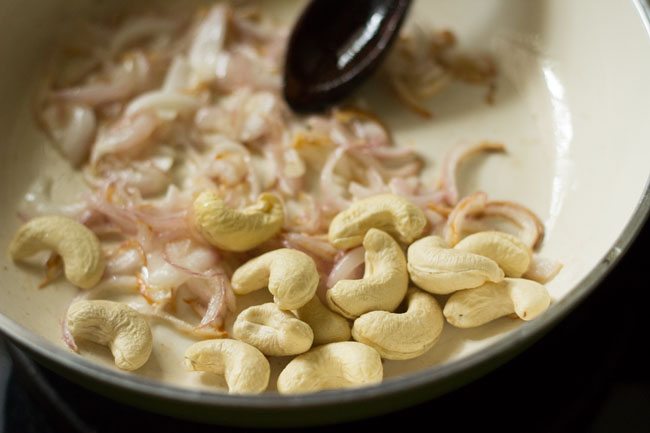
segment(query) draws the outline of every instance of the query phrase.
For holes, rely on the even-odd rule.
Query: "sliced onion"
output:
[[[217,329],[222,329],[227,315],[235,311],[235,298],[229,280],[225,275],[221,274],[215,278],[214,283],[216,287],[208,303],[206,311],[200,322],[199,328],[211,327]]]
[[[141,268],[147,265],[147,261],[146,254],[140,243],[133,239],[129,239],[121,244],[113,251],[107,255],[105,274],[111,276],[136,275]]]
[[[92,151],[91,160],[93,164],[97,163],[103,156],[110,154],[119,154],[134,155],[140,152],[147,144],[148,140],[159,125],[159,121],[157,117],[150,113],[142,113],[132,118],[124,118],[102,133],[100,135]]]
[[[191,70],[189,63],[185,57],[175,56],[167,72],[162,88],[163,91],[168,92],[178,92],[187,89],[189,85]]]
[[[484,210],[487,203],[487,195],[483,192],[477,192],[462,199],[455,207],[449,215],[446,227],[444,231],[445,239],[449,246],[453,246],[461,240],[463,232],[465,231],[464,224],[468,216],[475,213],[479,213]]]
[[[311,195],[300,192],[295,200],[289,199],[285,200],[285,221],[284,228],[287,232],[313,234],[321,231],[323,226],[322,213],[315,198]]]
[[[130,306],[144,316],[149,318],[163,321],[170,325],[175,329],[182,333],[195,338],[205,339],[218,338],[223,338],[228,334],[224,331],[211,327],[197,327],[176,317],[160,308],[142,305],[140,304],[131,304]]]
[[[447,220],[446,217],[441,214],[430,208],[425,208],[424,213],[428,221],[431,234],[439,236],[443,235],[445,225]]]
[[[217,57],[224,47],[228,25],[228,19],[230,10],[225,4],[218,4],[211,9],[203,20],[198,28],[189,52],[189,61],[192,68],[202,82],[208,81],[215,78]]]
[[[90,84],[80,87],[75,87],[62,90],[55,92],[53,96],[56,100],[91,106],[96,106],[122,100],[126,98],[132,93],[134,86],[134,82],[124,79],[111,83],[98,83]]]
[[[78,104],[52,104],[43,111],[42,119],[48,133],[55,141],[64,157],[75,166],[84,162],[89,152],[96,133],[96,119],[94,111],[90,108],[84,105]]]
[[[540,245],[544,235],[544,225],[536,214],[522,205],[513,202],[503,201],[491,201],[485,206],[484,213],[487,216],[495,216],[504,218],[510,220],[520,228],[519,237],[532,249],[536,248]]]
[[[298,233],[286,233],[284,236],[286,247],[298,249],[316,256],[324,260],[333,261],[335,257],[340,251],[335,248],[325,239],[323,239]]]
[[[167,243],[163,250],[163,257],[166,262],[180,271],[191,277],[209,279],[223,272],[215,266],[220,260],[218,253],[213,249],[197,244],[189,239]]]
[[[330,288],[334,286],[338,281],[342,280],[357,279],[362,277],[363,271],[363,266],[365,259],[365,249],[361,246],[347,252],[336,261],[327,279],[327,287]]]
[[[61,337],[66,346],[75,352],[79,352],[78,346],[77,346],[74,338],[67,324],[67,319],[63,318],[61,321]]]
[[[456,177],[461,165],[466,159],[481,152],[505,152],[505,147],[503,144],[484,141],[477,144],[464,145],[455,147],[447,154],[442,165],[439,183],[442,190],[446,192],[446,198],[447,204],[453,206],[457,204],[459,197]]]
[[[429,119],[433,117],[433,113],[426,107],[423,104],[412,92],[404,82],[400,79],[392,79],[390,83],[399,101],[403,103],[408,108],[425,119]]]
[[[560,271],[563,267],[563,264],[557,260],[546,258],[536,254],[534,254],[529,268],[523,276],[523,278],[530,279],[544,284],[552,280]]]
[[[335,179],[335,174],[334,174],[336,167],[345,154],[345,149],[340,147],[334,150],[327,158],[320,175],[320,191],[323,197],[323,202],[327,209],[337,212],[347,208],[350,204],[350,201],[343,197],[341,189]]]
[[[79,86],[55,91],[52,96],[55,101],[61,101],[94,107],[122,101],[130,96],[149,80],[150,66],[145,54],[137,52],[127,57],[119,66],[108,71],[108,77],[102,77],[102,80]]]
[[[188,113],[197,109],[199,105],[198,101],[195,97],[177,92],[161,90],[158,90],[145,93],[132,100],[127,106],[124,113],[128,117],[132,117],[139,113],[147,111],[153,111],[168,117]]]

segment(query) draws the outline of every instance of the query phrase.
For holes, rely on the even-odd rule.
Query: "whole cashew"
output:
[[[363,315],[355,320],[352,330],[352,335],[355,340],[374,348],[384,359],[401,360],[414,358],[421,355],[427,351],[436,343],[444,325],[444,320],[440,306],[434,297],[415,288],[410,288],[407,294],[407,311],[403,313],[391,313],[383,311],[374,311]]]
[[[307,304],[297,310],[297,314],[298,318],[308,324],[313,331],[314,336],[313,345],[319,345],[342,341],[348,341],[351,335],[350,326],[347,319],[335,313],[321,303],[318,297],[314,296]]]
[[[438,294],[448,294],[458,290],[471,288],[479,286],[488,281],[498,282],[504,278],[504,273],[493,259],[461,250],[447,248],[445,242],[437,236],[430,236],[421,239],[411,244],[408,250],[408,271],[413,282],[419,287],[431,293]]]
[[[83,300],[74,303],[69,307],[66,318],[66,325],[73,337],[84,339],[103,345],[107,345],[113,354],[115,363],[118,368],[125,370],[136,370],[145,364],[149,358],[153,348],[153,337],[149,325],[142,315],[127,305],[117,302],[101,300]]]
[[[267,389],[270,373],[270,365],[265,356],[256,348],[246,343],[230,339],[216,339],[201,341],[193,344],[185,352],[185,363],[188,370],[210,372],[224,376],[231,394],[259,394]]]
[[[258,198],[257,203],[241,210],[230,209],[218,195],[210,191],[204,191],[196,198],[193,204],[194,225],[203,237],[211,244],[223,250],[241,252],[249,250],[266,241],[280,231],[284,221],[284,212],[282,203],[276,195],[268,193],[261,194]]]
[[[449,323],[459,328],[468,328],[482,325],[500,317],[515,313],[520,318],[524,320],[531,320],[538,316],[546,310],[550,304],[551,299],[545,287],[539,283],[529,280],[514,278],[507,278],[499,283],[487,283],[479,287],[454,293],[448,300],[444,308],[443,313]]]
[[[380,229],[390,234],[401,242],[409,244],[421,234],[427,223],[424,213],[420,208],[402,197],[392,194],[380,194],[356,201],[345,210],[336,215],[330,224],[328,237],[331,243],[340,250],[355,247],[361,244],[367,231],[372,228]]]
[[[461,240],[454,248],[487,257],[495,261],[504,271],[507,276],[512,277],[521,277],[529,268],[532,256],[532,251],[526,244],[517,237],[504,232],[494,231],[487,231],[473,234]]]
[[[320,346],[294,358],[279,375],[277,383],[277,390],[283,394],[291,394],[312,392],[331,389],[348,388],[380,383],[383,378],[383,368],[380,357],[376,350],[366,345],[356,342],[338,342]]]
[[[268,286],[269,290],[274,296],[274,301],[281,309],[290,310],[299,308],[306,304],[314,295],[319,281],[319,275],[313,259],[304,253],[293,249],[278,249],[266,253],[247,262],[236,270],[232,277],[232,287],[235,294],[242,295]]]
[[[393,238],[381,230],[371,229],[366,233],[363,243],[365,250],[365,269],[364,278],[357,280],[339,280],[327,293],[327,301],[330,308],[348,318],[355,318],[370,311],[380,310],[393,311],[399,306],[407,291],[408,277],[405,258],[401,248]]]
[[[67,279],[76,286],[86,289],[93,287],[102,277],[105,266],[105,262],[98,237],[89,229],[71,218],[53,215],[34,218],[20,227],[9,247],[9,253],[14,260],[21,260],[43,250],[53,250],[60,255],[64,263],[64,271]]]
[[[249,307],[239,314],[233,325],[233,333],[234,337],[259,349],[263,354],[271,356],[284,356],[295,355],[306,352],[311,348],[314,337],[314,333],[308,324],[298,319],[290,312],[281,310],[275,303],[266,303],[261,305]]]

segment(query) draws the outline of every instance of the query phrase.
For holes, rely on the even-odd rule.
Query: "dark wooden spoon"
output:
[[[284,78],[284,96],[291,107],[297,112],[310,112],[319,111],[342,100],[364,81],[379,65],[396,37],[412,0],[312,0],[307,6],[298,20],[291,35],[286,55]]]

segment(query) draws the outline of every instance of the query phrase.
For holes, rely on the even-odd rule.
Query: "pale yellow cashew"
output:
[[[114,357],[115,365],[119,368],[125,370],[136,370],[145,364],[149,358],[153,347],[153,337],[149,325],[142,315],[127,305],[117,302],[101,300],[83,300],[74,303],[69,307],[66,317],[66,326],[73,337],[88,340],[109,347]]]
[[[233,325],[233,333],[234,337],[259,349],[263,354],[271,356],[284,356],[295,355],[306,352],[311,348],[314,337],[314,333],[308,324],[298,319],[290,312],[281,310],[275,303],[266,303],[261,305],[249,307],[239,314]]]
[[[224,376],[231,394],[259,394],[266,390],[270,375],[270,365],[265,356],[256,348],[246,343],[230,339],[217,339],[213,340],[207,340],[195,343],[188,348],[185,353],[185,363],[188,370],[209,372]]]
[[[34,218],[20,227],[9,247],[9,252],[13,260],[22,260],[34,254],[44,250],[53,250],[60,255],[63,261],[66,278],[74,285],[84,289],[92,288],[102,277],[105,266],[105,261],[98,238],[90,229],[70,218],[66,217],[53,215]]]
[[[444,308],[443,313],[449,323],[460,328],[477,327],[503,316],[510,315],[514,313],[523,320],[532,320],[548,309],[551,299],[545,287],[539,283],[529,280],[514,278],[507,278],[499,283],[487,283],[479,287],[454,293],[448,300]]]
[[[391,313],[383,311],[375,311],[364,314],[355,320],[352,330],[352,335],[355,340],[374,348],[384,359],[403,360],[418,357],[429,350],[436,343],[444,325],[444,320],[440,306],[434,297],[415,288],[410,288],[406,296],[407,306],[407,311],[403,313]]]
[[[321,303],[318,297],[314,296],[306,305],[298,309],[296,313],[299,319],[303,321],[309,325],[313,331],[314,337],[313,344],[318,345],[349,340],[351,336],[350,326],[347,319],[335,313]]]
[[[438,294],[448,294],[459,290],[477,287],[487,281],[498,282],[504,278],[504,272],[494,260],[477,254],[459,250],[447,248],[445,242],[438,236],[429,236],[415,242],[408,248],[408,271],[413,282],[419,287],[431,293]]]
[[[307,393],[325,390],[365,386],[380,383],[383,378],[383,368],[380,356],[372,347],[356,342],[338,342],[320,346],[294,358],[285,368],[278,377],[277,388],[280,393],[285,394]]]
[[[401,248],[393,238],[381,230],[371,229],[366,233],[363,243],[365,250],[365,267],[364,278],[357,280],[339,280],[327,293],[327,301],[330,308],[347,318],[355,318],[370,311],[380,310],[393,311],[399,306],[407,291],[408,277],[405,258]]]
[[[236,270],[233,275],[231,281],[234,294],[243,295],[267,287],[274,297],[274,301],[281,309],[292,310],[302,307],[314,296],[319,280],[319,275],[313,259],[304,253],[293,249],[277,249],[269,252],[250,260]]]
[[[379,229],[390,234],[402,243],[409,244],[421,235],[427,223],[424,213],[420,208],[404,198],[393,194],[380,194],[356,201],[345,210],[336,215],[330,224],[328,237],[331,243],[337,248],[344,249],[355,247],[361,244],[367,231],[372,228]]]
[[[196,228],[203,237],[212,245],[223,250],[241,252],[249,250],[259,245],[272,237],[279,232],[284,222],[284,212],[282,203],[276,195],[268,193],[264,193],[259,196],[256,203],[246,208],[239,210],[228,208],[225,203],[216,193],[209,191],[204,191],[196,198],[193,204],[193,221]]]
[[[508,277],[521,277],[529,268],[532,256],[532,251],[526,244],[517,237],[507,233],[496,231],[487,231],[473,234],[468,236],[460,241],[454,248],[460,250],[478,254],[489,258],[495,261],[503,270]]]

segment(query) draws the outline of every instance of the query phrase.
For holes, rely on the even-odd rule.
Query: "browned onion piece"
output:
[[[501,217],[511,221],[521,229],[518,235],[531,249],[535,249],[540,245],[544,235],[544,226],[535,213],[523,206],[517,203],[506,201],[492,201],[488,202],[483,212],[485,216],[492,216]]]
[[[223,326],[228,313],[235,312],[235,297],[229,280],[225,274],[221,274],[209,282],[211,286],[216,286],[214,292],[209,301],[205,313],[200,322],[199,328],[211,327],[218,330],[223,330]]]
[[[504,144],[485,141],[475,144],[457,146],[451,149],[444,159],[441,171],[439,183],[440,188],[445,191],[447,204],[452,206],[457,204],[459,198],[459,194],[456,179],[461,164],[468,158],[482,152],[505,152],[505,148]]]
[[[462,199],[450,214],[444,231],[446,241],[452,246],[462,239],[464,234],[490,230],[511,231],[504,230],[492,220],[505,220],[516,228],[515,234],[532,249],[538,248],[544,235],[544,226],[538,217],[530,210],[519,204],[506,201],[487,201],[487,196],[483,193],[479,192]]]
[[[479,213],[483,211],[487,203],[487,195],[483,192],[476,192],[462,199],[456,206],[449,215],[446,226],[444,230],[445,239],[449,246],[453,246],[461,240],[464,229],[464,222],[469,215]]]

